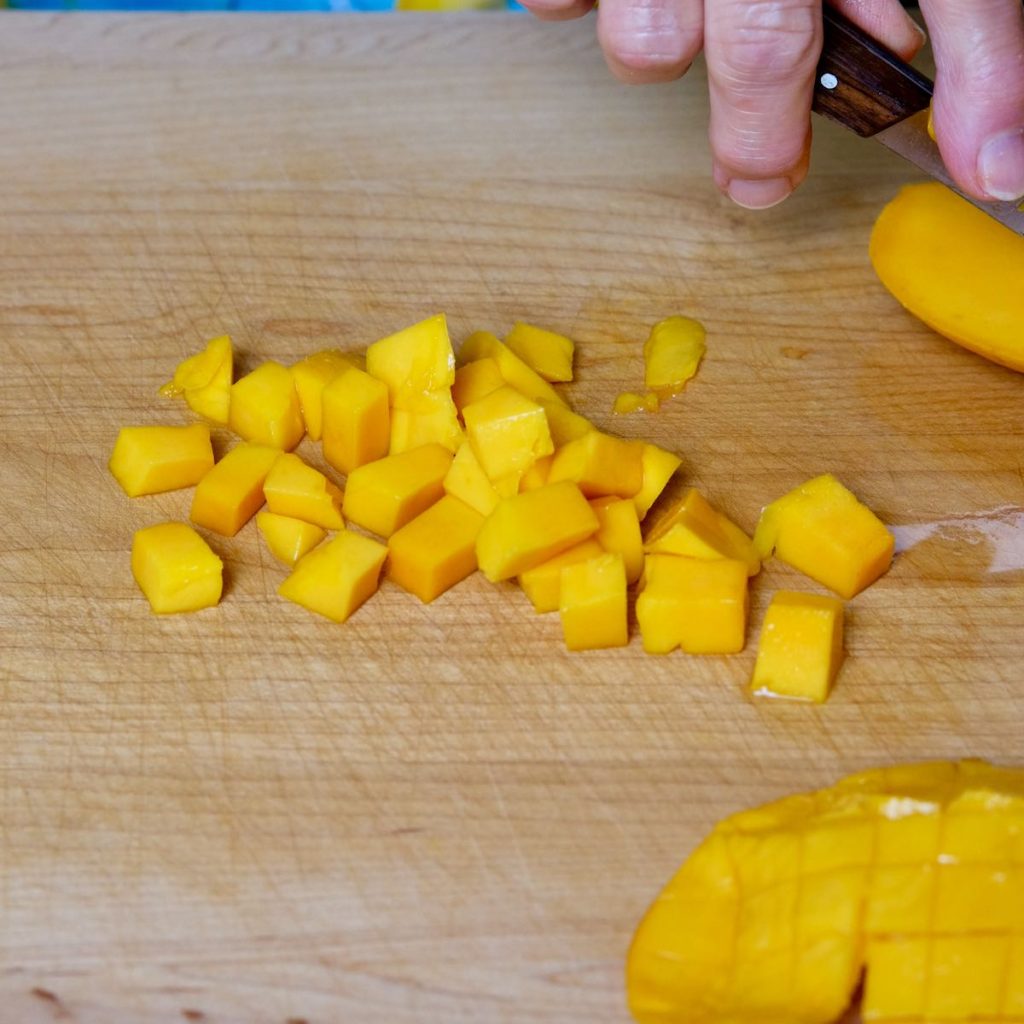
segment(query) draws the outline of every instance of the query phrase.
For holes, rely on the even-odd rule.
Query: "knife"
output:
[[[1024,203],[982,201],[965,194],[949,176],[936,145],[927,133],[928,113],[933,91],[931,80],[894,55],[856,26],[826,4],[824,10],[824,37],[822,55],[817,68],[813,105],[815,111],[864,137],[872,137],[1018,234],[1024,235]]]

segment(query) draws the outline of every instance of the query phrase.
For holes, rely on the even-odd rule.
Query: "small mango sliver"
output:
[[[209,427],[204,424],[193,424],[185,427],[166,426],[127,427],[120,430],[107,467],[129,497],[166,492],[194,485],[210,470],[214,463]]]
[[[326,534],[326,530],[312,523],[265,510],[258,513],[256,517],[257,526],[273,556],[290,567],[296,564],[300,558],[322,541]]]
[[[705,330],[701,323],[693,319],[681,316],[673,316],[654,324],[643,348],[645,367],[645,387],[664,397],[678,393],[695,374],[706,349]]]
[[[197,413],[218,424],[227,424],[229,417],[233,364],[233,352],[231,338],[225,335],[211,340],[201,352],[183,361],[176,369],[172,380],[160,389],[161,394],[171,397],[183,396],[188,406]]]
[[[132,574],[146,597],[154,613],[165,614],[193,611],[216,605],[221,597],[223,582],[223,563],[196,531],[184,523],[168,522],[141,529],[134,534],[131,557]]]

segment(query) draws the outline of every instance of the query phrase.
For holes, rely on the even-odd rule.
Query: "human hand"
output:
[[[706,55],[711,105],[710,135],[714,179],[719,188],[739,204],[751,208],[769,207],[785,199],[806,175],[809,157],[811,100],[822,35],[821,0],[600,0],[597,33],[610,69],[623,81],[638,84],[671,80],[683,75],[702,48]],[[1024,8],[1019,0],[920,0],[932,39],[937,68],[933,120],[943,160],[959,185],[977,198],[1010,200],[1024,195]],[[923,44],[925,36],[896,0],[833,0],[834,7],[902,58],[910,60]],[[593,0],[522,0],[540,18],[563,19],[585,15],[594,5]]]

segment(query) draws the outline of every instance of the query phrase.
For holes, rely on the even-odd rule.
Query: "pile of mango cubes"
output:
[[[233,537],[253,516],[270,552],[292,570],[278,589],[281,597],[342,623],[377,590],[384,565],[390,580],[428,603],[479,569],[492,582],[516,579],[538,613],[558,611],[570,651],[627,645],[627,589],[637,584],[636,615],[644,649],[651,653],[729,654],[743,650],[747,628],[748,581],[771,553],[848,599],[887,571],[894,538],[878,519],[832,476],[818,477],[766,507],[753,540],[692,489],[643,536],[641,523],[681,463],[669,450],[603,433],[571,408],[553,384],[572,379],[574,347],[570,339],[528,324],[517,323],[503,341],[484,331],[468,337],[457,368],[445,317],[439,314],[370,345],[363,358],[336,350],[320,351],[290,367],[269,360],[235,381],[231,340],[222,336],[179,366],[163,393],[181,397],[206,420],[229,427],[242,440],[215,464],[206,422],[182,427],[128,427],[120,431],[109,467],[130,497],[195,485],[190,520],[210,532]],[[822,701],[828,694],[842,658],[842,603],[832,598],[780,591],[766,614],[752,686],[758,692]],[[132,572],[156,613],[198,610],[220,601],[223,564],[199,533],[184,523],[162,523],[136,532],[132,552]],[[680,382],[693,375],[703,352],[703,330],[695,356],[693,321],[677,317],[656,325],[644,354],[657,359],[657,380],[673,380],[673,352]],[[321,442],[325,462],[345,478],[343,487],[292,452],[304,437]]]

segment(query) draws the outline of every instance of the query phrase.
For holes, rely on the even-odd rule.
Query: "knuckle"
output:
[[[719,50],[718,72],[726,78],[741,84],[755,82],[768,83],[782,81],[796,74],[805,75],[816,63],[819,55],[821,29],[818,8],[812,3],[777,2],[773,0],[755,0],[751,3],[735,5],[735,22],[723,36]]]
[[[642,38],[615,39],[608,47],[609,54],[620,64],[631,71],[652,74],[664,74],[681,71],[693,61],[694,51],[680,38],[670,33],[649,35]]]

